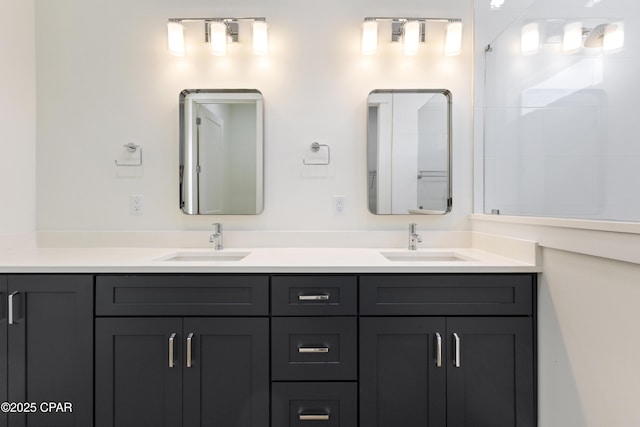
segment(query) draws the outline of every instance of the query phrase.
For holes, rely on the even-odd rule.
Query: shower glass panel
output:
[[[640,130],[640,85],[637,78],[640,73],[640,58],[634,54],[640,47],[640,9],[632,2],[597,2],[558,0],[537,0],[529,7],[524,14],[501,33],[485,50],[484,124],[484,212],[517,215],[629,221],[640,221],[640,199],[637,188],[640,183],[640,145],[637,141]]]

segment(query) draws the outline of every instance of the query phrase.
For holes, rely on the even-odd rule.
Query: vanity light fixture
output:
[[[210,50],[212,54],[218,56],[222,56],[226,55],[227,51],[227,25],[224,21],[209,21],[204,25],[208,25],[208,32],[209,44]]]
[[[264,20],[259,20],[257,19],[253,21],[252,29],[253,33],[253,50],[254,54],[263,56],[268,54],[269,50],[268,35],[268,23]]]
[[[461,54],[462,34],[462,23],[461,19],[436,18],[366,17],[362,25],[361,46],[362,54],[367,55],[372,55],[377,52],[378,44],[378,36],[380,25],[391,25],[391,42],[403,42],[402,50],[405,55],[410,56],[418,54],[420,44],[425,42],[427,24],[429,24],[429,32],[436,31],[440,31],[436,25],[432,27],[431,23],[437,23],[446,24],[446,39],[444,51],[446,55],[451,56]]]
[[[268,31],[268,25],[264,17],[258,17],[254,18],[173,18],[169,19],[167,28],[168,34],[168,48],[170,53],[177,56],[184,56],[185,52],[184,31],[184,22],[193,22],[195,21],[204,22],[205,26],[205,42],[209,44],[210,51],[213,55],[222,56],[227,54],[228,44],[239,41],[240,26],[240,22],[251,22],[252,26],[252,31],[253,53],[257,55],[267,55],[269,50]]]
[[[377,52],[378,40],[378,24],[376,20],[372,18],[366,18],[362,25],[362,53],[365,55],[372,55]]]
[[[409,20],[404,23],[402,31],[403,35],[403,53],[407,56],[412,56],[417,54],[420,41],[420,29],[421,25],[419,21],[415,20]]]
[[[185,56],[184,30],[184,26],[180,20],[169,20],[167,27],[167,33],[168,49],[171,54],[175,56]]]
[[[491,0],[490,4],[490,8],[493,9],[499,9],[504,4],[505,0]]]
[[[445,47],[444,52],[445,56],[454,56],[460,54],[462,46],[462,21],[452,21],[447,24],[446,31]]]
[[[624,23],[620,21],[609,24],[606,26],[605,31],[603,43],[603,51],[608,53],[622,49],[624,46]]]
[[[563,44],[563,51],[567,53],[575,52],[582,47],[583,29],[582,22],[571,22],[564,25]]]
[[[533,22],[527,24],[522,27],[521,34],[521,50],[522,54],[526,55],[530,55],[535,53],[539,50],[540,42],[539,23]]]

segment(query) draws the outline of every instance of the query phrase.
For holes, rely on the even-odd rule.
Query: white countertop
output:
[[[541,267],[536,257],[519,258],[504,256],[505,251],[491,252],[475,248],[453,248],[419,249],[416,253],[433,254],[454,254],[467,259],[458,261],[437,260],[425,261],[392,261],[383,256],[380,252],[409,252],[405,249],[389,248],[231,248],[217,252],[221,254],[227,253],[250,252],[246,257],[238,261],[172,261],[160,260],[178,252],[211,254],[212,249],[166,248],[37,248],[0,251],[0,273],[512,273],[541,272]]]

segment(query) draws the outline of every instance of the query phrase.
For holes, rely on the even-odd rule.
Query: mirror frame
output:
[[[369,199],[369,171],[372,170],[368,155],[369,146],[369,97],[373,94],[409,94],[414,93],[441,94],[445,96],[447,101],[447,114],[448,118],[447,129],[447,142],[448,146],[447,153],[447,165],[448,169],[447,174],[448,187],[446,204],[446,208],[443,212],[438,211],[437,213],[427,210],[420,212],[402,214],[386,213],[373,213],[369,208],[369,203],[367,202],[367,210],[373,215],[445,215],[451,212],[452,208],[452,144],[453,140],[452,135],[452,93],[446,89],[376,89],[371,91],[367,97],[367,141],[365,145],[367,152],[367,176],[366,180],[367,188],[367,200]]]
[[[264,210],[264,101],[262,93],[255,89],[186,89],[180,92],[179,102],[179,208],[183,214],[192,215],[260,215]],[[259,158],[256,162],[256,213],[216,213],[210,214],[189,212],[184,208],[193,203],[185,199],[193,185],[184,173],[194,167],[192,156],[187,154],[187,139],[192,138],[187,133],[187,116],[191,107],[187,105],[189,96],[195,94],[211,95],[211,101],[219,101],[250,100],[255,99],[257,103],[256,142],[257,154]]]

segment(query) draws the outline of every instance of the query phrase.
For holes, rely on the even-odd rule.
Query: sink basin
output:
[[[172,253],[157,259],[157,261],[186,261],[209,262],[219,262],[240,261],[250,254],[250,252],[215,252],[178,252]]]
[[[384,257],[391,261],[400,262],[451,262],[470,261],[474,261],[473,259],[459,254],[455,252],[433,252],[406,251],[402,252],[380,252]]]

